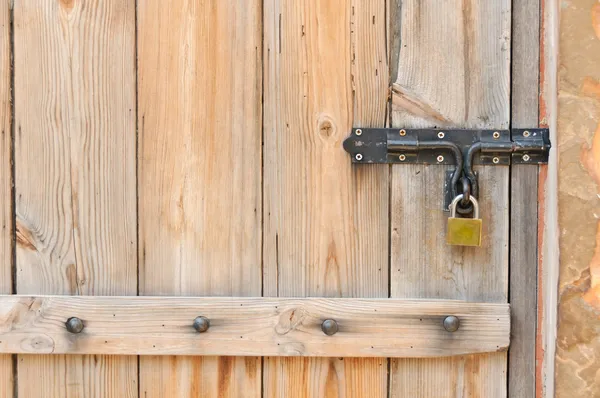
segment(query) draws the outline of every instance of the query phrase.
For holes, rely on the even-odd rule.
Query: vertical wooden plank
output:
[[[400,25],[402,42],[398,60],[398,75],[393,87],[393,125],[408,127],[453,126],[468,128],[509,128],[510,26],[510,0],[446,2],[406,0],[402,2]],[[448,247],[445,242],[447,213],[442,212],[443,177],[446,166],[398,165],[392,168],[391,231],[391,297],[401,297],[478,300],[494,302],[506,302],[508,298],[508,168],[496,166],[479,167],[481,217],[483,221],[483,246],[479,248]],[[506,397],[506,352],[487,355],[429,360],[402,359],[393,361],[391,369],[391,397],[456,397],[461,396]]]
[[[0,4],[0,163],[0,294],[10,294],[12,289],[12,278],[13,248],[12,239],[13,235],[12,216],[13,205],[12,200],[12,187],[11,164],[12,160],[11,123],[12,114],[11,91],[11,44],[10,1],[6,0]],[[13,363],[11,355],[0,355],[0,398],[13,398]]]
[[[48,1],[17,1],[14,6],[15,96],[15,164],[17,293],[28,294],[136,295],[136,247],[135,82],[135,1]],[[72,396],[101,397],[137,397],[137,357],[79,356],[19,356],[18,361],[18,395],[24,397]]]
[[[538,167],[525,165],[513,165],[511,175],[511,202],[510,277],[511,329],[511,345],[509,351],[508,392],[510,398],[533,397],[535,393],[535,357],[537,286],[537,224]],[[517,128],[534,127],[538,125],[540,30],[540,0],[514,2],[512,12],[512,77],[511,126]]]
[[[266,0],[264,14],[265,33],[264,166],[264,296],[315,296],[388,297],[388,166],[353,167],[341,144],[353,126],[382,126],[385,122],[388,82],[386,1],[320,0],[286,1]],[[383,397],[387,395],[387,368],[385,359],[267,358],[265,362],[264,395],[268,397],[321,397],[356,396]]]
[[[138,64],[139,132],[140,290],[141,295],[172,295],[261,296],[261,161],[262,12],[260,0],[212,0],[200,2],[183,0],[171,1],[145,0],[138,3]],[[143,397],[190,396],[224,397],[261,396],[261,362],[259,358],[173,357],[141,357],[140,362],[140,392]]]

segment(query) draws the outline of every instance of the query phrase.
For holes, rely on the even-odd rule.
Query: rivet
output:
[[[332,319],[328,319],[322,322],[321,328],[324,334],[331,336],[337,333],[339,329],[336,321]]]
[[[355,159],[358,161],[361,161],[363,159],[363,155],[359,153],[355,155]]]
[[[449,332],[454,332],[458,330],[460,325],[460,321],[458,317],[454,316],[447,316],[443,321],[443,325],[445,330]]]
[[[444,161],[444,157],[442,155],[438,155],[437,157],[437,161],[440,163]]]
[[[445,137],[445,133],[443,132],[439,132],[438,134],[438,138],[443,139]]]
[[[528,131],[524,131],[523,134],[524,137],[528,137],[530,136],[530,132]]]
[[[70,333],[77,334],[83,331],[84,327],[84,324],[82,320],[76,317],[72,317],[67,320],[65,324],[67,329]]]
[[[522,158],[523,161],[528,162],[530,160],[530,156],[528,154],[524,154]]]
[[[209,328],[210,327],[210,323],[209,319],[203,316],[199,316],[194,319],[193,326],[196,331],[200,333],[206,332]]]
[[[499,139],[500,137],[500,133],[496,131],[496,132],[493,133],[493,138],[495,139]]]
[[[358,136],[362,135],[362,130],[360,129],[356,129],[355,134]]]
[[[407,157],[403,154],[401,154],[400,156],[399,154],[399,159],[400,161],[404,161],[406,158]]]
[[[494,157],[492,160],[494,164],[498,164],[500,160],[498,157]]]
[[[406,135],[406,131],[403,129],[401,129],[399,133],[401,136],[405,136]]]

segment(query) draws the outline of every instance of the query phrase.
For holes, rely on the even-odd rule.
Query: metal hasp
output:
[[[459,194],[463,194],[466,198],[462,205],[467,205],[469,196],[478,197],[478,189],[477,176],[473,169],[473,165],[543,164],[547,163],[550,148],[549,129],[543,128],[500,130],[453,129],[400,129],[378,128],[353,128],[351,135],[343,142],[343,147],[350,155],[353,163],[362,164],[428,164],[455,165],[456,169],[448,171],[444,191],[444,210],[448,211],[449,203]],[[458,211],[464,214],[459,206]]]

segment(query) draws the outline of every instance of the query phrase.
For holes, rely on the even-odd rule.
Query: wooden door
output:
[[[354,127],[506,129],[538,126],[539,34],[539,1],[405,0],[17,0],[0,5],[0,128],[1,272],[0,397],[223,397],[532,397],[535,391],[535,292],[537,257],[537,167],[477,166],[483,234],[481,248],[450,247],[445,240],[447,213],[442,210],[444,176],[450,165],[355,165],[341,145]],[[455,336],[443,330],[439,321],[447,313],[460,313],[465,325]],[[329,337],[320,332],[322,319],[337,319],[339,332]],[[210,319],[209,331],[198,334],[191,325],[197,315]],[[82,319],[84,330],[75,335],[64,328],[70,316]],[[509,362],[509,286],[514,328]]]

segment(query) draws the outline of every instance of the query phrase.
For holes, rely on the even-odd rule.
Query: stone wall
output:
[[[600,397],[600,61],[600,0],[560,0],[560,23],[558,125],[559,179],[560,272],[555,391],[558,398]]]

